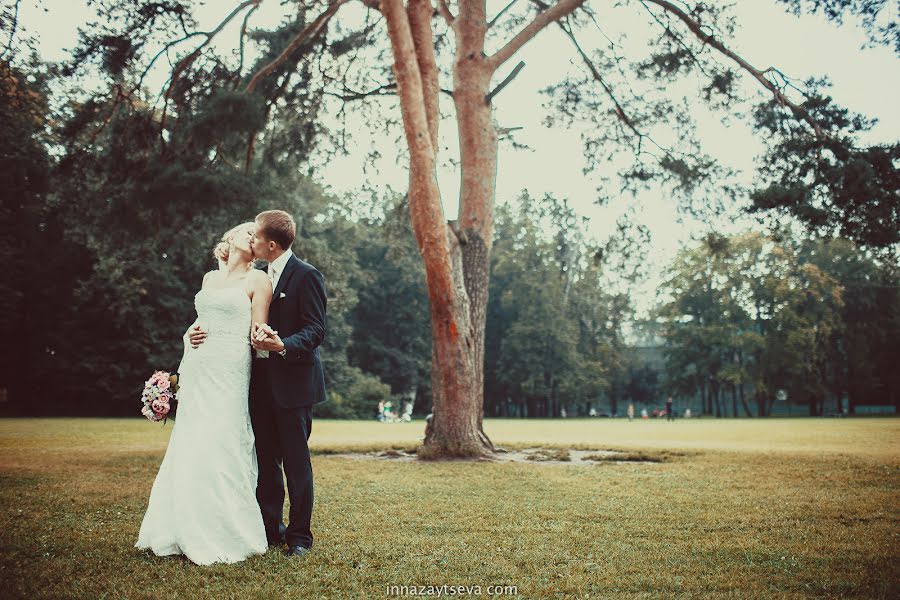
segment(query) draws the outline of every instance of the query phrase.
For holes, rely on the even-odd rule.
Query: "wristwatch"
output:
[[[283,358],[286,358],[287,351],[286,348],[283,348],[282,350],[277,353],[277,354]]]

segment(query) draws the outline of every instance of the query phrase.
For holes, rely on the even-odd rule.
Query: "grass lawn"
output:
[[[301,561],[285,559],[277,549],[235,565],[197,566],[180,558],[160,558],[133,548],[151,485],[172,429],[137,419],[0,419],[0,598],[249,598],[390,597],[388,585],[467,585],[472,586],[513,585],[521,598],[570,597],[600,598],[635,597],[899,597],[900,586],[900,418],[862,419],[681,420],[673,423],[614,420],[487,420],[486,431],[496,443],[514,450],[528,447],[630,450],[664,458],[663,462],[575,464],[432,462],[351,459],[329,455],[343,450],[412,449],[423,432],[423,422],[400,424],[315,420],[312,435],[316,498],[313,519],[315,550]]]

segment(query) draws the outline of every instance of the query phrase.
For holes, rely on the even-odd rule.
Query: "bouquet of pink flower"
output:
[[[173,415],[177,404],[176,394],[178,389],[178,375],[162,371],[155,371],[145,384],[141,399],[143,404],[141,412],[149,421],[164,421]]]

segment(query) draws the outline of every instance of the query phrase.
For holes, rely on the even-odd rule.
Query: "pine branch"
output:
[[[226,17],[219,24],[215,29],[204,33],[207,39],[190,54],[177,63],[172,73],[164,98],[164,102],[163,109],[160,121],[160,141],[165,148],[165,142],[162,134],[165,128],[168,107],[170,98],[176,84],[183,72],[194,62],[204,49],[210,44],[213,39],[232,19],[249,6],[256,6],[263,0],[246,0],[239,5]]]
[[[699,23],[683,10],[668,0],[640,0],[645,7],[647,2],[654,4],[681,20],[696,37],[705,44],[715,49],[736,63],[743,69],[749,73],[766,89],[770,91],[778,103],[789,108],[796,118],[805,122],[812,127],[817,137],[822,138],[832,138],[812,116],[806,109],[787,98],[777,86],[764,75],[770,70],[762,71],[754,67],[745,59],[731,50],[713,35],[705,32]]]
[[[544,11],[539,13],[533,20],[488,59],[489,63],[496,69],[517,52],[524,45],[550,24],[571,13],[587,0],[558,0],[556,4]]]
[[[245,89],[246,92],[252,92],[260,82],[264,78],[270,74],[290,57],[296,49],[306,42],[313,39],[323,31],[328,22],[341,6],[349,0],[334,0],[331,5],[298,34],[277,57],[254,74]]]

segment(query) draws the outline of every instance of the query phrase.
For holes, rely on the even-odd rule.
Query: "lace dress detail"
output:
[[[194,563],[235,562],[268,549],[261,513],[255,497],[258,469],[248,404],[251,357],[249,338],[251,323],[250,299],[241,288],[206,288],[194,297],[199,322],[209,337],[196,349],[186,348],[179,372],[178,410],[166,453],[152,488],[148,508],[142,523],[136,547],[151,550],[158,555],[184,554]]]

